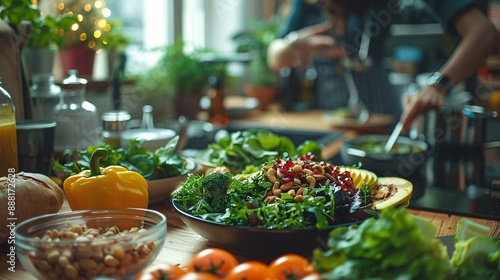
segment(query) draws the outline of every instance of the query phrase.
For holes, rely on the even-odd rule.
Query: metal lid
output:
[[[102,123],[103,125],[103,129],[107,131],[121,131],[127,129],[128,122],[131,118],[131,115],[125,110],[111,110],[113,111],[108,111],[104,113],[101,117]]]
[[[86,86],[88,82],[89,81],[83,78],[79,77],[78,76],[78,71],[73,69],[69,70],[68,71],[68,76],[62,81],[61,88],[64,90],[78,90],[85,89]]]

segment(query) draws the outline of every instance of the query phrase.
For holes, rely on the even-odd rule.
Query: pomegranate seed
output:
[[[289,177],[287,176],[285,176],[281,178],[281,183],[284,184],[289,182],[293,180]]]

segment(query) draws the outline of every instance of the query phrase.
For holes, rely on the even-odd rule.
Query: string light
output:
[[[111,10],[107,8],[104,8],[103,12],[102,13],[104,17],[109,17],[111,14]]]
[[[103,5],[103,2],[98,0],[99,1],[95,1],[94,6],[94,7],[98,9],[102,7],[103,7],[104,3]]]
[[[64,30],[59,30],[59,34],[64,34],[69,46],[71,40],[82,42],[85,42],[88,48],[97,50],[102,46],[108,44],[105,34],[111,31],[112,27],[106,19],[111,15],[111,10],[106,7],[104,0],[55,0],[53,1],[58,4],[53,5],[53,10],[59,14],[61,13],[65,13],[69,16],[75,15],[78,22],[72,25],[70,30],[65,33]]]
[[[106,26],[107,22],[105,19],[100,19],[102,20],[99,20],[98,24],[100,28],[104,28]]]

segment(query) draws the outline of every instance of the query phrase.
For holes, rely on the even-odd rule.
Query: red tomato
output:
[[[157,264],[151,265],[142,270],[134,279],[137,280],[157,280],[155,279],[162,280],[177,280],[187,273],[187,272],[180,268],[179,266],[175,265],[159,263]]]
[[[218,280],[222,279],[222,278],[213,274],[204,272],[189,272],[179,278],[179,280]]]
[[[222,277],[226,276],[231,270],[239,264],[237,260],[232,254],[227,251],[221,249],[215,248],[210,248],[201,251],[195,255],[191,260],[188,266],[188,272],[206,272]]]
[[[269,268],[273,274],[276,279],[281,280],[286,280],[301,279],[315,272],[311,264],[306,258],[299,255],[293,254],[286,254],[277,258],[270,263]]]
[[[267,265],[261,262],[255,261],[248,261],[238,265],[230,271],[228,275],[223,279],[228,280],[267,280],[272,279],[271,271]]]

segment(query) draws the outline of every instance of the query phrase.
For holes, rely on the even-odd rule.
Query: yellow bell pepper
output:
[[[99,167],[99,159],[107,160],[108,152],[105,148],[98,148],[92,153],[90,161],[90,170],[85,170],[69,177],[64,180],[63,185],[67,200],[72,210],[107,208],[122,208],[126,207],[143,208],[148,208],[148,183],[140,174],[134,171],[130,171],[121,166],[109,166],[105,168]]]

